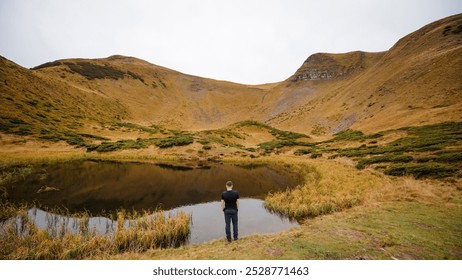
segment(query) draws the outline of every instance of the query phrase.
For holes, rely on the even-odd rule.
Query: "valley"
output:
[[[13,217],[22,217],[30,235],[28,239],[5,226],[2,230],[1,258],[41,258],[220,259],[229,256],[239,259],[458,259],[462,257],[462,178],[462,15],[455,15],[429,24],[401,39],[387,51],[374,53],[359,51],[340,54],[320,53],[311,55],[291,77],[276,83],[257,85],[246,85],[194,76],[162,67],[137,58],[118,55],[97,59],[61,59],[28,69],[0,56],[0,157],[1,223]],[[143,232],[144,223],[132,230],[118,227],[118,241],[91,235],[66,233],[51,237],[28,221],[23,212],[37,205],[23,205],[12,201],[12,186],[36,172],[46,174],[49,167],[89,161],[172,166],[195,171],[215,165],[247,167],[269,166],[281,170],[287,169],[301,176],[302,182],[290,188],[264,192],[262,210],[298,221],[301,226],[277,233],[250,235],[232,244],[218,240],[192,245],[183,244],[189,233],[189,216],[181,213],[170,222],[154,215],[167,224],[174,225],[181,242],[173,237],[158,236],[148,213],[142,212],[147,202],[138,196],[140,213],[115,213],[112,219],[122,225],[125,219],[147,219],[148,231]],[[31,188],[36,196],[41,189],[57,201],[62,200],[61,186],[45,186],[38,178]],[[156,242],[131,244],[130,239],[148,240],[155,235]],[[42,240],[43,247],[30,245],[35,238]],[[79,217],[88,222],[88,213]],[[118,191],[131,186],[126,182]],[[80,251],[83,245],[89,250]]]

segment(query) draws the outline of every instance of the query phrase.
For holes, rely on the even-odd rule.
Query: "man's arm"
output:
[[[239,199],[236,200],[237,209],[239,209]]]
[[[222,198],[221,203],[221,209],[224,210],[225,206],[225,202]]]

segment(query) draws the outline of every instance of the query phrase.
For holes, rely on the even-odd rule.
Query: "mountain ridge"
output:
[[[387,51],[375,53],[357,51],[340,54],[317,53],[309,56],[297,71],[285,80],[276,83],[257,85],[246,85],[194,76],[156,65],[138,58],[118,55],[97,59],[62,59],[27,69],[5,58],[0,58],[0,88],[2,92],[2,117],[21,119],[31,124],[46,127],[68,127],[87,130],[106,122],[126,121],[143,125],[154,124],[181,130],[197,130],[218,129],[246,119],[264,122],[278,128],[323,137],[349,128],[370,132],[412,125],[418,125],[449,121],[460,121],[462,115],[460,74],[462,70],[462,50],[461,45],[462,15],[455,15],[429,24],[401,39]],[[50,124],[39,118],[37,114],[44,115]],[[56,109],[46,106],[47,102]]]

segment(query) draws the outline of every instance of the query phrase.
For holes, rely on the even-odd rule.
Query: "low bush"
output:
[[[408,155],[384,155],[382,156],[375,156],[370,158],[362,159],[360,160],[356,166],[356,168],[361,169],[365,168],[368,165],[379,163],[389,162],[398,163],[400,162],[405,163],[413,161],[413,157]]]
[[[83,76],[89,80],[97,79],[101,79],[108,78],[116,80],[123,78],[126,73],[118,69],[108,65],[104,66],[84,61],[83,61],[73,63],[71,62],[64,62],[64,64],[68,66],[71,71],[79,74]]]
[[[458,168],[449,165],[438,163],[410,163],[406,164],[394,164],[390,166],[383,172],[387,175],[396,176],[400,176],[411,175],[418,179],[427,177],[432,178],[440,178],[449,177],[455,175],[458,170]]]
[[[119,150],[132,149],[138,149],[145,148],[148,146],[145,141],[141,139],[136,139],[138,140],[120,140],[116,142],[103,142],[100,144],[87,146],[87,151],[92,152],[90,151],[103,152],[110,152]]]
[[[312,153],[310,156],[310,158],[314,159],[317,158],[322,157],[322,153]]]
[[[446,151],[441,151],[429,156],[423,157],[417,159],[417,162],[428,162],[430,161],[444,163],[462,163],[462,151],[460,150],[450,150]]]
[[[298,149],[293,153],[296,155],[304,155],[314,153],[319,150],[314,148],[313,148],[310,148],[306,149]]]
[[[39,65],[35,67],[31,68],[31,70],[37,70],[45,68],[58,66],[62,65],[62,62],[58,61],[52,61],[54,62],[49,62]]]
[[[24,121],[18,118],[10,117],[6,117],[2,116],[0,119],[0,130],[1,132],[25,136],[26,135],[31,135],[35,133],[34,126],[33,124]]]
[[[148,127],[136,124],[130,123],[123,122],[119,123],[115,123],[112,127],[117,128],[126,128],[133,129],[139,131],[146,132],[152,134],[154,134],[160,131],[161,128],[159,126],[153,125],[152,125]]]
[[[155,142],[155,145],[159,147],[160,148],[169,148],[175,146],[183,146],[191,144],[194,142],[194,138],[190,135],[182,134],[176,134],[176,135],[161,139]]]

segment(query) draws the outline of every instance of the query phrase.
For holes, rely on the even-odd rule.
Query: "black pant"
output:
[[[234,240],[238,240],[238,213],[237,209],[226,209],[224,210],[225,224],[225,228],[226,236],[228,241],[231,241],[231,233],[230,224],[232,221],[233,227],[233,234]]]

